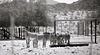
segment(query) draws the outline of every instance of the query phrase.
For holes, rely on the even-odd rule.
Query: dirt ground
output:
[[[50,48],[49,45],[49,43],[50,45],[49,40],[46,45],[48,46],[46,48],[42,48],[42,41],[41,39],[38,43],[38,48],[26,48],[26,41],[24,40],[12,40],[14,41],[10,40],[4,40],[0,41],[0,55],[100,55],[100,37],[97,37],[97,44],[89,44],[89,46],[84,46],[70,47],[69,46],[65,47],[58,47]],[[77,43],[77,39],[79,41],[83,41],[90,42],[90,37],[83,37],[79,38],[81,37],[77,38],[79,37],[76,38],[72,37],[71,40],[71,42],[75,42],[76,41]]]

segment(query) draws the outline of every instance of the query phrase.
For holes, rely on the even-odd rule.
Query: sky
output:
[[[53,0],[61,3],[65,3],[70,4],[79,0]]]

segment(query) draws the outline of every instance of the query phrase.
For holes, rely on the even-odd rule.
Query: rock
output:
[[[8,48],[7,50],[9,50]]]
[[[21,50],[25,49],[26,48],[21,48]]]
[[[73,50],[72,53],[75,53]]]
[[[33,50],[29,50],[28,52],[33,52]]]
[[[5,47],[7,45],[2,45]]]
[[[34,54],[37,55],[37,53]]]
[[[98,48],[97,50],[99,50]]]
[[[15,54],[13,55],[20,55],[17,53]]]

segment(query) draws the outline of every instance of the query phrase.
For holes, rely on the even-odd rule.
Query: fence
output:
[[[23,27],[15,27],[14,32],[14,38],[17,39],[25,39],[26,34],[25,30],[27,30]],[[10,34],[10,28],[6,27],[2,28],[0,28],[0,39],[4,40],[7,39],[11,39]]]

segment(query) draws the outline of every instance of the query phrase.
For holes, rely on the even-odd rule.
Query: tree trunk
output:
[[[11,39],[12,39],[11,44],[12,48],[11,46],[12,54],[10,55],[14,55],[13,43],[14,37],[14,23],[15,25],[14,20],[14,16],[10,15],[10,27]]]
[[[10,16],[10,28],[11,38],[13,41],[14,37],[14,17],[12,16]]]

